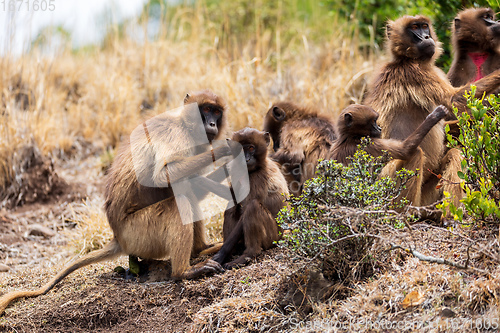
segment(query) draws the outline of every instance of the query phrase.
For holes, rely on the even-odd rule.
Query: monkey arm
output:
[[[477,81],[458,88],[454,95],[452,97],[452,104],[458,108],[460,112],[464,112],[466,110],[466,106],[467,102],[464,96],[465,92],[471,90],[471,85],[476,86],[475,98],[481,98],[485,94],[487,95],[493,93],[500,85],[500,69],[495,71],[483,78]]]
[[[226,165],[222,166],[224,167],[220,167],[215,170],[207,175],[205,177],[215,182],[219,183],[224,180],[227,176],[225,171],[224,168]]]
[[[162,163],[158,161],[154,174],[154,184],[160,187],[167,187],[172,183],[176,182],[184,178],[198,174],[200,170],[213,163],[213,157],[218,158],[231,155],[231,149],[227,146],[222,146],[214,149],[213,156],[210,150],[194,156],[184,157],[178,159],[171,162]]]
[[[194,183],[193,181],[193,185],[195,193],[199,191],[204,193],[211,192],[224,199],[229,201],[233,200],[230,188],[224,185],[205,177],[198,177]]]
[[[391,155],[395,159],[407,160],[413,155],[429,131],[441,120],[446,116],[447,110],[444,106],[440,105],[430,114],[426,118],[412,134],[406,139],[402,141],[391,139],[374,139],[373,144],[369,147],[367,147],[368,152],[373,155],[380,155],[383,150],[387,150]]]
[[[238,244],[239,240],[243,238],[243,224],[240,218],[236,225],[229,235],[228,239],[225,239],[221,248],[214,256],[212,260],[219,263],[219,264],[223,264],[226,259],[233,251],[236,245]]]

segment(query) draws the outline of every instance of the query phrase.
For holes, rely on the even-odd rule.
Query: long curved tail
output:
[[[114,239],[102,249],[91,252],[75,261],[74,263],[67,267],[41,288],[34,291],[16,291],[10,292],[0,297],[0,316],[4,311],[5,309],[13,300],[24,297],[33,297],[45,294],[55,286],[59,282],[68,275],[79,268],[102,261],[113,259],[123,253],[121,248],[116,239]]]

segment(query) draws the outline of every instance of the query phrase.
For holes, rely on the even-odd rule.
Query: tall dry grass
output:
[[[337,114],[350,102],[360,102],[367,79],[374,65],[375,55],[363,51],[356,31],[341,22],[338,17],[323,14],[315,1],[307,2],[312,7],[308,20],[299,15],[298,1],[279,1],[268,9],[266,2],[258,0],[254,2],[240,0],[215,9],[204,0],[192,5],[180,5],[162,17],[157,39],[138,40],[137,33],[148,36],[147,20],[122,26],[110,26],[102,46],[77,51],[66,48],[49,57],[36,48],[29,53],[18,57],[7,55],[0,58],[0,190],[16,178],[13,155],[24,145],[36,145],[44,155],[69,157],[74,142],[83,140],[103,149],[113,149],[143,118],[179,106],[187,92],[207,88],[222,96],[228,103],[230,129],[237,130],[246,126],[261,128],[263,116],[272,102],[283,99],[317,106],[326,113]],[[248,14],[239,12],[241,3],[250,3],[253,13],[247,27],[237,26]],[[88,218],[95,217],[95,209],[88,209]],[[85,228],[87,218],[82,217],[80,221]]]

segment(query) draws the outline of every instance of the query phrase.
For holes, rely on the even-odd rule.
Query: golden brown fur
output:
[[[429,115],[426,118],[415,131],[403,141],[395,139],[381,139],[381,130],[377,123],[378,113],[368,106],[360,105],[351,105],[343,110],[338,119],[337,126],[337,130],[338,138],[331,150],[329,158],[335,160],[345,165],[350,163],[349,158],[355,154],[357,147],[361,142],[361,137],[371,137],[371,144],[364,149],[370,154],[374,156],[381,156],[385,150],[398,162],[398,171],[404,162],[415,170],[421,170],[422,166],[422,150],[418,147],[427,134],[446,114],[446,109],[441,106],[437,108]],[[408,199],[412,204],[416,205],[420,204],[422,181],[421,173],[417,173],[420,177],[414,177],[406,184],[406,188],[402,195]],[[396,176],[390,164],[383,172],[382,176]]]
[[[234,133],[232,139],[243,146],[248,165],[250,189],[248,196],[239,204],[227,210],[224,215],[223,233],[224,243],[219,252],[212,259],[222,264],[228,256],[232,254],[239,243],[243,243],[245,249],[242,255],[223,266],[227,268],[243,265],[256,256],[263,250],[270,249],[275,241],[279,240],[279,229],[275,219],[279,211],[284,205],[284,196],[288,195],[288,189],[286,181],[279,168],[277,163],[267,157],[267,147],[270,141],[268,133],[249,128],[245,128]]]
[[[461,96],[467,87],[457,88],[452,87],[443,72],[435,66],[434,61],[440,53],[439,43],[428,18],[421,16],[405,16],[395,21],[390,21],[387,26],[388,50],[392,56],[392,60],[385,64],[378,73],[369,87],[366,103],[372,106],[380,115],[379,121],[382,128],[382,137],[401,140],[406,139],[425,119],[438,105],[443,105],[450,109],[453,101],[463,108],[465,102]],[[441,170],[443,157],[447,154],[457,155],[457,152],[446,152],[444,127],[435,125],[426,136],[420,145],[423,153],[414,155],[409,161],[391,161],[388,171],[392,166],[391,174],[403,166],[413,170],[420,169],[422,182],[426,189],[422,193],[421,200],[415,200],[414,205],[420,204],[424,205],[431,204],[441,195],[435,188],[437,180],[428,170],[438,173],[453,175],[460,169],[460,164],[448,164],[445,170]],[[424,37],[425,44],[421,46],[411,38],[409,30],[415,23],[428,25],[429,35]],[[478,81],[478,93],[491,92],[500,82],[500,73],[495,72],[492,76]],[[451,193],[458,200],[462,195],[461,189],[456,185],[447,185],[445,190]]]
[[[452,85],[458,87],[476,81],[477,76],[485,76],[500,68],[500,54],[498,49],[500,46],[500,23],[496,22],[495,14],[491,8],[469,8],[458,13],[452,25],[453,63],[447,75]],[[480,73],[478,73],[478,69],[471,58],[478,55],[483,56],[484,62],[480,68]]]
[[[315,175],[316,167],[319,159],[326,158],[331,147],[336,137],[334,121],[326,115],[320,115],[318,111],[312,108],[303,107],[289,102],[279,102],[274,104],[267,113],[264,122],[264,130],[270,133],[273,140],[275,153],[270,157],[282,165],[282,170],[289,185],[290,192],[296,195],[300,194],[301,188],[305,181],[311,178]]]
[[[420,125],[410,136],[403,141],[395,139],[385,139],[381,138],[381,130],[377,123],[378,113],[368,106],[354,104],[349,106],[341,112],[337,122],[337,128],[338,138],[331,150],[330,158],[335,160],[347,166],[350,162],[349,157],[353,156],[361,142],[361,138],[366,137],[371,138],[371,142],[365,149],[368,153],[374,156],[382,156],[385,150],[392,158],[404,160],[409,160],[417,151],[419,145],[430,129],[446,116],[447,110],[442,106],[437,107]]]
[[[9,293],[0,297],[0,314],[12,300],[22,297],[31,297],[46,293],[57,283],[73,271],[81,267],[104,260],[109,260],[119,255],[131,255],[145,259],[159,259],[169,256],[172,262],[172,277],[177,279],[186,278],[193,278],[205,273],[221,270],[220,264],[210,260],[190,267],[189,258],[207,247],[204,237],[204,227],[201,221],[184,225],[181,220],[181,215],[191,219],[199,210],[195,200],[190,200],[193,194],[188,187],[185,195],[174,199],[168,180],[174,182],[188,175],[196,174],[205,167],[213,163],[212,152],[197,148],[185,149],[194,146],[194,136],[191,119],[187,119],[184,111],[173,122],[172,117],[165,121],[157,120],[146,126],[151,142],[155,142],[154,151],[156,163],[152,178],[157,188],[139,185],[135,171],[147,168],[147,158],[134,160],[140,164],[133,164],[132,149],[139,151],[150,149],[146,144],[129,140],[123,144],[109,172],[105,194],[105,208],[109,223],[114,235],[112,241],[102,249],[93,252],[79,259],[73,264],[66,268],[48,283],[37,291],[22,291]],[[185,104],[197,102],[200,108],[206,103],[223,110],[225,104],[209,90],[186,96]],[[220,156],[230,155],[231,151],[227,146],[214,150],[215,155]],[[218,129],[222,129],[224,122],[220,116]]]

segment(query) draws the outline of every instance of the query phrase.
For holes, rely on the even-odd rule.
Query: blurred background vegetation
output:
[[[443,43],[444,54],[437,62],[446,72],[451,63],[450,25],[459,10],[472,7],[491,7],[495,12],[499,10],[500,4],[498,0],[420,0],[416,1],[398,0],[320,0],[280,0],[274,1],[252,0],[236,0],[232,1],[216,0],[207,0],[198,2],[202,7],[208,19],[207,28],[220,31],[219,42],[222,47],[232,46],[236,48],[249,40],[255,40],[257,57],[262,43],[280,42],[284,46],[295,40],[300,41],[300,33],[306,31],[308,38],[318,42],[330,39],[333,32],[338,30],[339,25],[349,35],[360,39],[359,46],[364,49],[371,48],[377,51],[383,46],[385,34],[384,28],[388,19],[393,20],[403,15],[424,15],[431,18],[440,41]],[[166,17],[169,22],[181,11],[185,10],[185,5],[168,6],[168,0],[150,0],[144,7],[141,17],[159,21]],[[268,37],[264,41],[261,37]]]
[[[214,90],[228,101],[229,121],[234,131],[247,126],[261,128],[263,116],[272,102],[283,99],[314,106],[335,116],[348,104],[361,102],[372,73],[386,58],[383,48],[385,22],[405,14],[423,14],[431,17],[446,53],[439,59],[439,64],[445,71],[450,63],[450,25],[457,12],[466,7],[477,6],[491,6],[496,12],[500,7],[496,0],[440,0],[436,1],[374,0],[271,0],[206,0],[192,1],[148,0],[135,17],[98,24],[102,39],[94,44],[74,46],[75,35],[62,25],[46,26],[32,37],[29,51],[23,54],[1,54],[0,60],[0,189],[11,183],[20,169],[12,156],[22,146],[36,146],[43,156],[72,157],[82,144],[90,144],[103,154],[106,165],[112,160],[115,147],[142,119],[180,105],[186,92],[206,88]]]

